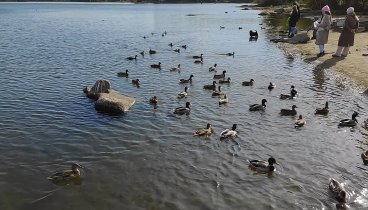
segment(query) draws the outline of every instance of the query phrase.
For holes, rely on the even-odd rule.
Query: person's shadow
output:
[[[338,62],[344,59],[343,57],[339,57],[337,58],[334,57],[330,58],[317,65],[315,68],[316,70],[327,69],[332,67],[336,65],[337,63]]]

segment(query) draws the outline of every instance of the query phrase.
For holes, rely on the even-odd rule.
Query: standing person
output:
[[[349,7],[346,12],[347,12],[347,16],[346,16],[342,32],[341,33],[338,42],[338,47],[335,54],[331,55],[334,57],[341,57],[339,56],[345,57],[347,56],[349,52],[349,48],[354,45],[354,40],[355,34],[359,26],[359,19],[356,15],[353,7]]]
[[[317,31],[316,36],[316,40],[315,44],[319,46],[319,51],[320,53],[316,56],[320,57],[324,55],[325,54],[324,45],[328,43],[329,30],[331,26],[332,20],[331,13],[330,9],[328,5],[325,5],[322,9],[322,13],[323,17],[320,23],[316,25]]]
[[[295,2],[292,8],[292,12],[291,12],[289,17],[288,20],[289,29],[288,36],[290,38],[294,36],[297,32],[296,24],[298,21],[300,17],[300,12],[298,11],[298,7]]]

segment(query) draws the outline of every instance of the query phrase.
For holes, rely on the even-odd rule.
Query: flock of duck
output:
[[[217,74],[217,64],[215,64],[208,68],[209,72],[215,72],[212,84],[207,84],[203,86],[203,89],[212,91],[212,97],[219,97],[218,101],[219,105],[226,104],[230,101],[226,94],[222,92],[220,84],[231,84],[231,78],[226,76],[226,70],[224,70],[219,74]],[[47,178],[54,182],[73,179],[80,176],[79,168],[83,168],[80,164],[74,163],[70,170],[64,170],[57,172],[49,177]],[[248,160],[250,168],[262,173],[269,173],[275,170],[274,164],[278,164],[273,156],[266,160]],[[334,179],[331,178],[329,182],[329,188],[331,192],[333,192],[337,200],[342,203],[346,202],[346,192],[340,183]],[[220,134],[220,139],[223,140],[235,138],[238,135],[237,130],[237,124],[233,124],[232,127],[224,130]],[[338,126],[343,127],[353,127],[357,125],[357,120],[358,112],[353,112],[351,119],[344,119],[339,122]],[[191,102],[186,102],[185,106],[178,107],[173,110],[173,114],[180,115],[189,115],[191,112]],[[200,128],[194,131],[194,136],[209,136],[213,133],[213,129],[210,123],[207,123],[206,128]],[[253,112],[260,111],[265,112],[266,110],[267,99],[262,99],[261,104],[253,104],[249,106],[249,111]],[[298,94],[298,92],[293,84],[289,94],[281,94],[279,98],[282,100],[292,100],[296,98]],[[280,109],[280,115],[289,116],[296,116],[297,114],[296,105],[292,105],[291,109]],[[318,108],[314,111],[316,115],[328,115],[329,111],[329,103],[326,101],[324,107]],[[303,127],[307,123],[301,114],[300,114],[294,124],[295,128]],[[181,84],[185,84],[192,83],[194,75],[192,73],[188,78],[184,78],[177,81]],[[177,98],[187,98],[189,87],[185,86],[183,91],[177,94]],[[203,54],[193,56],[191,57],[196,60],[192,61],[197,64],[203,64]],[[368,164],[368,150],[361,154],[362,159],[364,164]],[[254,79],[250,79],[249,81],[243,81],[242,86],[252,86],[256,83]],[[157,96],[153,96],[149,99],[149,103],[155,105],[159,103],[159,100]],[[125,70],[125,71],[117,73],[117,76],[129,78],[129,70]],[[179,63],[177,66],[170,68],[170,71],[175,72],[181,72],[181,66]],[[149,65],[151,68],[158,69],[162,69],[161,62]],[[187,45],[182,45],[172,50],[175,52],[180,53],[180,49],[187,49]],[[133,85],[139,87],[140,83],[140,79],[133,79],[131,81]],[[274,83],[270,82],[267,88],[271,92],[276,86]],[[158,53],[157,51],[149,48],[148,52],[150,55]],[[138,55],[125,58],[128,60],[137,60]],[[259,36],[256,31],[250,31],[250,36]],[[222,54],[229,56],[234,56],[235,52]],[[173,49],[174,45],[172,42],[167,45]],[[146,52],[142,51],[140,53],[143,58]],[[162,35],[163,37],[168,33],[165,31]]]

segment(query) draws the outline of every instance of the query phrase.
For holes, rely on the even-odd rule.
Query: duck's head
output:
[[[302,115],[299,115],[299,119],[303,119]]]
[[[161,62],[159,62],[158,65],[161,65]]]
[[[126,71],[127,74],[129,72],[127,68]]]
[[[190,78],[191,80],[194,76],[192,73],[190,76]]]
[[[226,72],[226,70],[224,70],[222,74],[225,74]]]
[[[270,157],[268,160],[269,165],[273,166],[271,165],[275,164],[278,164],[275,159],[276,158]]]
[[[209,124],[208,122],[206,127],[208,130],[211,126],[210,122]]]
[[[250,82],[254,82],[254,79],[251,79]]]
[[[291,85],[291,89],[295,89],[295,86],[293,85]]]
[[[233,124],[232,129],[232,130],[236,130],[237,126],[237,124]]]
[[[217,64],[215,62],[214,67],[217,67]]]
[[[227,99],[227,95],[225,93],[224,95],[224,99]]]
[[[186,108],[189,108],[191,104],[190,102],[186,102]]]
[[[228,81],[229,81],[230,83],[231,79],[229,76],[227,80]]]
[[[217,83],[216,81],[213,81],[213,82],[214,87]]]
[[[297,107],[298,106],[294,105],[293,104],[292,108],[294,111],[296,107],[297,109]]]
[[[83,168],[83,166],[81,166],[81,165],[77,163],[73,163],[71,168],[73,172],[74,171],[77,171],[79,167],[80,168]]]
[[[354,111],[354,113],[352,115],[352,119],[356,121],[355,117],[356,118],[359,114],[358,112]]]
[[[178,64],[178,68],[180,68],[181,64]]]

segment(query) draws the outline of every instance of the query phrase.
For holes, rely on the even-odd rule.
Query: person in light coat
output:
[[[328,40],[329,32],[331,26],[332,18],[330,9],[328,5],[325,5],[322,9],[323,18],[322,19],[320,23],[316,25],[317,31],[316,38],[316,42],[315,42],[319,47],[319,54],[316,56],[320,57],[324,55],[325,53],[324,45],[327,44]]]
[[[354,45],[354,40],[355,34],[359,26],[359,19],[356,15],[353,7],[349,7],[346,12],[347,12],[347,16],[346,16],[342,32],[341,33],[338,42],[338,47],[335,54],[331,55],[334,57],[345,57],[347,56],[349,52],[349,48]]]

